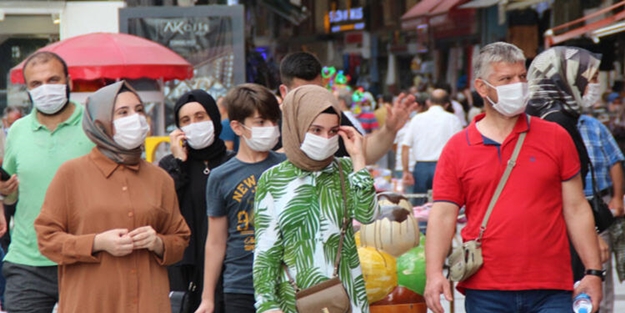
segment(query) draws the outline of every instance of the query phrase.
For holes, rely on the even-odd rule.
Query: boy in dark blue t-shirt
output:
[[[223,289],[226,313],[256,313],[252,276],[253,256],[255,245],[254,228],[252,223],[253,217],[253,203],[257,180],[265,170],[285,160],[285,155],[271,151],[278,141],[280,135],[277,124],[280,117],[279,105],[274,95],[265,87],[255,84],[243,84],[232,89],[223,100],[227,107],[232,129],[240,138],[239,149],[236,156],[212,171],[208,180],[206,193],[209,228],[206,244],[204,287],[201,304],[197,312],[213,312],[215,288],[222,288],[216,284],[223,267]]]

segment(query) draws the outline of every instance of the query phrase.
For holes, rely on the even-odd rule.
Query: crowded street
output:
[[[625,0],[0,0],[0,313],[444,313],[559,312],[566,313],[625,313]]]

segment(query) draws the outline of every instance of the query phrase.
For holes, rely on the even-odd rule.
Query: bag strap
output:
[[[590,170],[592,182],[593,196],[596,197],[600,197],[600,193],[596,182],[596,178],[595,174],[594,167],[591,160],[589,158],[588,162],[590,163],[588,163]]]
[[[603,201],[596,182],[596,178],[595,174],[594,167],[590,159],[589,160],[589,165],[592,181],[592,185],[593,195],[592,199],[594,206],[593,211],[594,209],[595,208],[600,208],[600,201]]]
[[[333,274],[333,278],[337,277],[340,263],[343,245],[345,235],[349,222],[348,215],[347,196],[345,184],[344,174],[342,168],[341,163],[339,159],[335,158],[338,165],[341,187],[344,209],[343,220],[339,240],[338,248],[336,257],[335,262]],[[295,281],[289,272],[286,264],[282,261],[282,266],[288,278],[290,283],[296,292],[299,292],[301,290],[297,285]]]
[[[340,160],[335,158],[337,162],[338,166],[341,185],[342,195],[344,207],[343,222],[341,229],[337,254],[335,260],[335,264],[334,268],[333,277],[337,277],[339,268],[342,251],[345,234],[348,226],[349,221],[348,217],[349,211],[348,213],[347,195],[344,176]]]
[[[480,243],[486,228],[489,219],[495,205],[509,177],[512,170],[516,164],[516,160],[521,149],[523,143],[525,139],[527,133],[524,132],[520,134],[513,152],[511,157],[509,160],[505,171],[500,179],[498,184],[489,204],[488,208],[484,217],[480,228],[480,232],[476,241]]]

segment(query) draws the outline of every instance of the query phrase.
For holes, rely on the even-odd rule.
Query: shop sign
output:
[[[163,32],[165,33],[169,32],[170,33],[177,33],[181,35],[185,35],[185,33],[188,33],[201,36],[205,35],[210,32],[210,23],[204,22],[196,22],[196,23],[185,20],[176,20],[172,21],[167,21],[164,26]]]
[[[365,20],[364,7],[356,7],[348,9],[331,11],[327,12],[326,17],[329,22],[329,32],[340,32],[354,30],[364,30],[366,26]]]

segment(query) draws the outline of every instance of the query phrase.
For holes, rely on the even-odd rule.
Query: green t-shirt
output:
[[[11,243],[5,260],[14,263],[30,266],[52,266],[56,264],[41,254],[38,248],[36,233],[34,227],[34,221],[40,212],[48,186],[60,165],[68,160],[87,154],[95,146],[85,134],[82,128],[83,105],[72,102],[75,107],[73,114],[64,122],[60,123],[52,133],[36,119],[36,109],[28,115],[18,120],[11,126],[7,140],[3,164],[3,168],[10,174],[17,174],[19,180],[18,201],[14,218],[14,227],[11,234]]]

